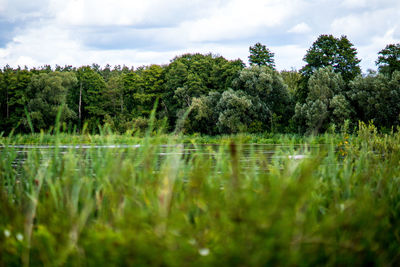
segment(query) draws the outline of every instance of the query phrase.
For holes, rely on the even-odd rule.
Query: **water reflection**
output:
[[[104,152],[110,153],[114,156],[123,159],[129,157],[143,157],[144,153],[143,149],[152,149],[153,153],[158,156],[157,161],[159,166],[166,157],[173,155],[178,155],[183,158],[188,159],[194,154],[209,157],[216,161],[218,155],[229,154],[229,149],[227,145],[211,144],[191,144],[157,145],[144,147],[139,144],[130,145],[124,144],[118,144],[96,145],[86,144],[70,145],[65,144],[61,145],[16,145],[0,146],[0,153],[5,157],[13,156],[13,165],[17,167],[22,165],[25,161],[30,153],[36,154],[42,161],[54,157],[68,153],[77,154],[80,159],[90,163],[92,157],[105,155]],[[265,161],[270,162],[275,159],[286,158],[293,160],[301,160],[307,157],[311,152],[321,149],[321,145],[299,145],[253,144],[239,144],[237,148],[240,156],[239,160],[243,169],[252,167],[254,162],[261,161]]]

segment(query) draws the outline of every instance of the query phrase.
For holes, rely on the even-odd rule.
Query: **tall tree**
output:
[[[360,61],[357,57],[357,52],[352,43],[348,40],[346,36],[341,36],[340,38],[336,38],[332,35],[320,35],[318,39],[313,43],[303,59],[307,63],[300,71],[304,76],[309,77],[317,70],[324,67],[332,66],[333,71],[341,74],[345,82],[348,82],[355,78],[357,75],[361,74],[361,70],[359,66]]]
[[[82,66],[76,70],[76,74],[78,82],[74,88],[70,92],[68,98],[68,103],[77,115],[79,124],[85,121],[89,122],[91,128],[96,128],[97,124],[101,123],[106,113],[105,108],[104,96],[106,87],[106,84],[103,78],[99,73],[88,66]]]
[[[253,46],[250,46],[249,49],[250,54],[248,58],[249,58],[249,61],[250,65],[265,66],[266,66],[270,67],[274,69],[275,68],[274,57],[274,53],[271,52],[266,46],[261,44],[262,43],[257,43]]]
[[[385,47],[385,49],[381,50],[378,54],[378,59],[376,62],[377,65],[380,73],[391,75],[395,70],[400,71],[400,43],[396,44],[390,44]]]

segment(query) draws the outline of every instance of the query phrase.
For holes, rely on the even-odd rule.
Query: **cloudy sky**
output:
[[[388,44],[400,42],[400,0],[395,0],[0,0],[0,68],[6,64],[17,66],[68,65],[79,66],[91,63],[134,66],[168,63],[174,56],[189,52],[195,52],[219,54],[229,59],[240,58],[247,63],[248,47],[260,41],[275,53],[275,60],[278,69],[301,68],[304,64],[302,59],[307,50],[320,34],[346,35],[358,50],[362,68],[364,72],[369,68],[374,69],[378,52]]]

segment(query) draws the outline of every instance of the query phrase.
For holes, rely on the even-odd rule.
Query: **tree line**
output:
[[[265,45],[258,43],[249,48],[249,67],[240,60],[228,60],[221,56],[210,54],[186,54],[175,57],[168,65],[149,65],[135,69],[126,67],[105,65],[102,69],[98,64],[80,67],[64,66],[32,68],[13,68],[6,66],[0,70],[0,132],[7,134],[12,131],[25,132],[47,130],[53,128],[57,116],[67,130],[78,132],[84,130],[97,131],[99,126],[106,125],[116,132],[141,131],[148,127],[150,114],[155,106],[155,125],[170,131],[179,130],[189,134],[198,133],[213,135],[243,132],[319,133],[331,130],[355,129],[359,121],[371,122],[384,131],[400,125],[400,44],[389,44],[378,53],[377,61],[378,71],[362,75],[354,45],[344,36],[337,38],[331,35],[321,35],[307,51],[303,59],[307,63],[300,70],[280,71],[275,70],[274,54]]]

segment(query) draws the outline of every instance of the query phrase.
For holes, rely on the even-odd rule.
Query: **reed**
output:
[[[349,136],[341,135],[304,138],[281,135],[279,139],[287,141],[285,147],[271,146],[273,153],[265,153],[247,141],[262,137],[244,135],[218,139],[220,146],[201,146],[195,137],[158,135],[150,132],[141,137],[119,136],[102,132],[99,136],[81,135],[70,135],[62,133],[6,137],[2,137],[0,153],[0,266],[112,266],[119,265],[154,266],[202,266],[206,265],[243,266],[277,265],[400,265],[400,171],[399,134],[379,135],[371,126],[361,125],[359,135]],[[21,143],[54,144],[42,149],[26,149],[14,146]],[[65,147],[61,145],[69,140],[73,144],[86,143],[93,145],[88,148]],[[136,145],[110,148],[106,146],[123,143]]]

